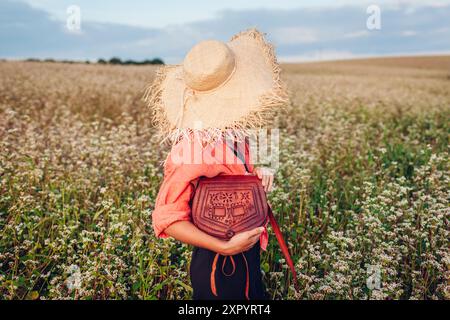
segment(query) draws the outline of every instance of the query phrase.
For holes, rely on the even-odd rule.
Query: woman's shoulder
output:
[[[165,172],[182,171],[192,171],[192,174],[208,174],[212,171],[216,170],[218,166],[223,166],[224,162],[222,162],[223,155],[225,151],[223,147],[224,143],[223,141],[216,141],[205,144],[200,140],[196,139],[183,138],[178,143],[173,145],[169,153],[165,162]]]
[[[202,164],[203,155],[204,149],[199,141],[185,137],[172,146],[170,151],[164,163],[165,171],[171,171],[179,168],[192,167],[193,165],[197,166]]]
[[[187,138],[183,138],[172,146],[165,163],[166,167],[168,166],[172,167],[176,167],[192,163],[191,162],[191,156],[195,149],[195,140]]]

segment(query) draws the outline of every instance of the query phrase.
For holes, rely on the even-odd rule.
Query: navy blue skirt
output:
[[[260,264],[260,247],[259,242],[253,248],[243,253],[227,257],[219,255],[212,251],[202,248],[194,247],[190,268],[190,276],[193,289],[193,300],[248,300],[265,300],[268,298],[266,294],[262,279]]]

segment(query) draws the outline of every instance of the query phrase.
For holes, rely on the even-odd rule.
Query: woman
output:
[[[280,79],[280,72],[272,46],[267,43],[261,33],[253,29],[237,34],[227,44],[217,41],[205,41],[198,44],[189,52],[180,66],[166,66],[159,70],[153,83],[147,90],[145,99],[153,110],[154,119],[165,137],[175,143],[165,163],[164,180],[159,191],[152,217],[154,230],[157,237],[171,237],[194,246],[190,270],[194,299],[265,299],[265,293],[261,278],[260,261],[260,248],[265,250],[268,240],[265,225],[235,235],[226,241],[214,237],[202,231],[191,222],[191,202],[199,178],[223,175],[235,175],[256,174],[261,180],[266,192],[272,189],[273,173],[266,168],[254,168],[250,160],[250,153],[246,137],[252,129],[260,128],[270,119],[274,110],[287,102],[287,95]]]

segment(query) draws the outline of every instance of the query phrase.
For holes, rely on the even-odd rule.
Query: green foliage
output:
[[[129,60],[122,61],[119,57],[113,57],[107,61],[105,59],[101,58],[97,60],[97,64],[101,64],[124,65],[164,65],[164,61],[161,58],[147,59],[141,61]],[[57,60],[49,58],[42,61],[51,63],[58,62],[67,64],[82,63],[89,64],[92,62],[89,60],[85,60],[84,62],[71,60]],[[31,62],[41,62],[41,59],[33,58],[29,58],[24,61]]]
[[[164,64],[163,60],[159,58],[157,58],[150,60],[149,59],[141,61],[128,60],[122,61],[120,58],[114,57],[110,59],[108,63],[110,64],[114,64],[133,65],[160,65]]]
[[[273,235],[267,252],[262,252],[262,268],[267,289],[275,299],[449,299],[450,258],[449,247],[449,157],[448,153],[450,89],[444,74],[437,71],[387,68],[368,71],[365,67],[338,64],[287,66],[286,78],[291,92],[292,104],[277,116],[275,123],[281,129],[280,166],[277,172],[275,189],[270,196],[276,215],[289,243],[300,279],[300,291],[296,292],[290,284],[289,272]],[[154,69],[151,65],[140,68],[106,67],[98,64],[70,65],[1,62],[0,93],[0,219],[0,299],[186,299],[192,296],[189,279],[190,248],[170,239],[155,239],[151,225],[151,214],[162,176],[161,163],[168,151],[155,137],[155,131],[141,99],[142,89]],[[368,266],[376,266],[380,272],[380,288],[368,288]]]

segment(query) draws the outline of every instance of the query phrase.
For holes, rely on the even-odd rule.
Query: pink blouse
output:
[[[211,177],[222,174],[233,175],[242,175],[247,174],[245,167],[242,161],[236,157],[233,151],[224,141],[220,141],[215,144],[211,144],[203,148],[197,139],[187,139],[185,138],[173,147],[165,162],[164,169],[164,179],[160,188],[155,204],[155,208],[152,214],[152,220],[154,231],[157,237],[166,238],[164,230],[172,224],[178,221],[191,221],[191,209],[189,204],[194,191],[194,184],[195,180],[202,176]],[[249,171],[253,172],[254,168],[249,161],[249,150],[242,142],[238,146],[239,150],[245,149],[245,160]],[[260,244],[262,249],[266,250],[268,239],[267,229],[265,228],[260,237]]]

